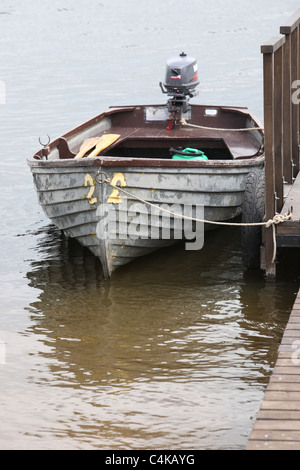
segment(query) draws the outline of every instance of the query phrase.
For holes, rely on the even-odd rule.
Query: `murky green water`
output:
[[[245,446],[276,358],[276,353],[299,283],[298,261],[294,253],[282,255],[277,281],[266,281],[261,274],[245,275],[241,261],[239,228],[216,229],[205,236],[205,247],[197,252],[185,250],[182,244],[139,260],[119,270],[109,282],[104,281],[100,263],[75,242],[68,241],[47,220],[38,204],[25,158],[39,147],[38,137],[48,133],[54,138],[110,105],[165,102],[158,87],[168,57],[183,50],[197,57],[201,70],[199,103],[248,105],[261,119],[262,105],[260,43],[277,32],[280,25],[298,6],[296,1],[273,2],[272,6],[256,1],[251,3],[187,1],[178,22],[177,2],[106,2],[36,1],[0,0],[1,56],[0,80],[6,84],[6,100],[0,104],[0,180],[2,191],[1,217],[0,372],[0,449],[241,449]]]

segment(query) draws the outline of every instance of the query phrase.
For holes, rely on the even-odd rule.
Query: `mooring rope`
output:
[[[263,130],[265,129],[262,127],[257,127],[237,128],[222,128],[208,127],[200,125],[189,123],[183,118],[180,121],[182,125],[202,129],[208,130],[223,131],[237,132],[244,131]]]
[[[272,227],[273,235],[273,255],[272,262],[276,261],[275,260],[277,248],[276,245],[276,230],[275,226],[283,222],[292,218],[292,213],[290,212],[286,214],[276,214],[273,218],[263,222],[243,223],[234,222],[214,221],[204,219],[200,219],[176,213],[145,200],[127,191],[121,187],[113,184],[108,176],[103,172],[98,172],[96,177],[96,181],[100,184],[105,183],[109,185],[115,189],[122,192],[128,196],[128,197],[133,198],[145,204],[153,207],[159,210],[167,213],[171,215],[196,222],[224,226],[240,226],[238,227],[247,226],[264,226],[267,228]],[[101,174],[105,174],[105,179],[101,181],[97,180],[97,176]]]

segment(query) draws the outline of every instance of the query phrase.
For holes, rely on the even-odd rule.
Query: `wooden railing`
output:
[[[280,29],[280,34],[272,38],[260,47],[263,54],[264,85],[264,118],[265,140],[265,216],[266,220],[273,218],[276,213],[280,213],[284,202],[284,184],[292,184],[299,171],[299,130],[300,118],[299,114],[300,90],[300,9],[298,9]],[[275,273],[275,264],[273,259],[273,238],[271,230],[264,230],[264,259],[262,263],[268,275]]]

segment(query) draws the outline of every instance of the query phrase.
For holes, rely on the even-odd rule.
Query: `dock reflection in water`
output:
[[[40,393],[37,403],[41,418],[27,433],[27,440],[43,438],[38,447],[121,449],[236,449],[244,447],[276,357],[276,352],[296,291],[297,278],[292,272],[286,281],[267,282],[259,274],[245,280],[240,258],[239,231],[234,229],[217,230],[206,235],[205,248],[198,252],[186,251],[182,245],[136,261],[116,272],[111,281],[104,281],[100,264],[95,258],[74,242],[65,240],[54,228],[50,227],[39,247],[41,261],[32,263],[32,270],[28,274],[30,285],[40,290],[38,300],[29,306],[31,324],[26,332],[31,338],[36,335],[42,345],[34,356],[29,383],[38,387]]]

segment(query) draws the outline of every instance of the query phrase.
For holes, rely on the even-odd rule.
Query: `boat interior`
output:
[[[142,106],[134,106],[112,107],[107,111],[103,113],[52,142],[49,146],[36,154],[34,158],[61,159],[74,159],[87,139],[115,136],[115,139],[98,152],[96,156],[122,158],[171,159],[175,149],[193,148],[203,152],[209,160],[228,160],[250,158],[260,156],[263,152],[263,132],[259,125],[246,108],[197,105],[192,105],[184,120],[178,119],[171,122],[166,105],[158,105],[152,106],[144,105]],[[83,158],[94,155],[95,146],[84,153]]]

